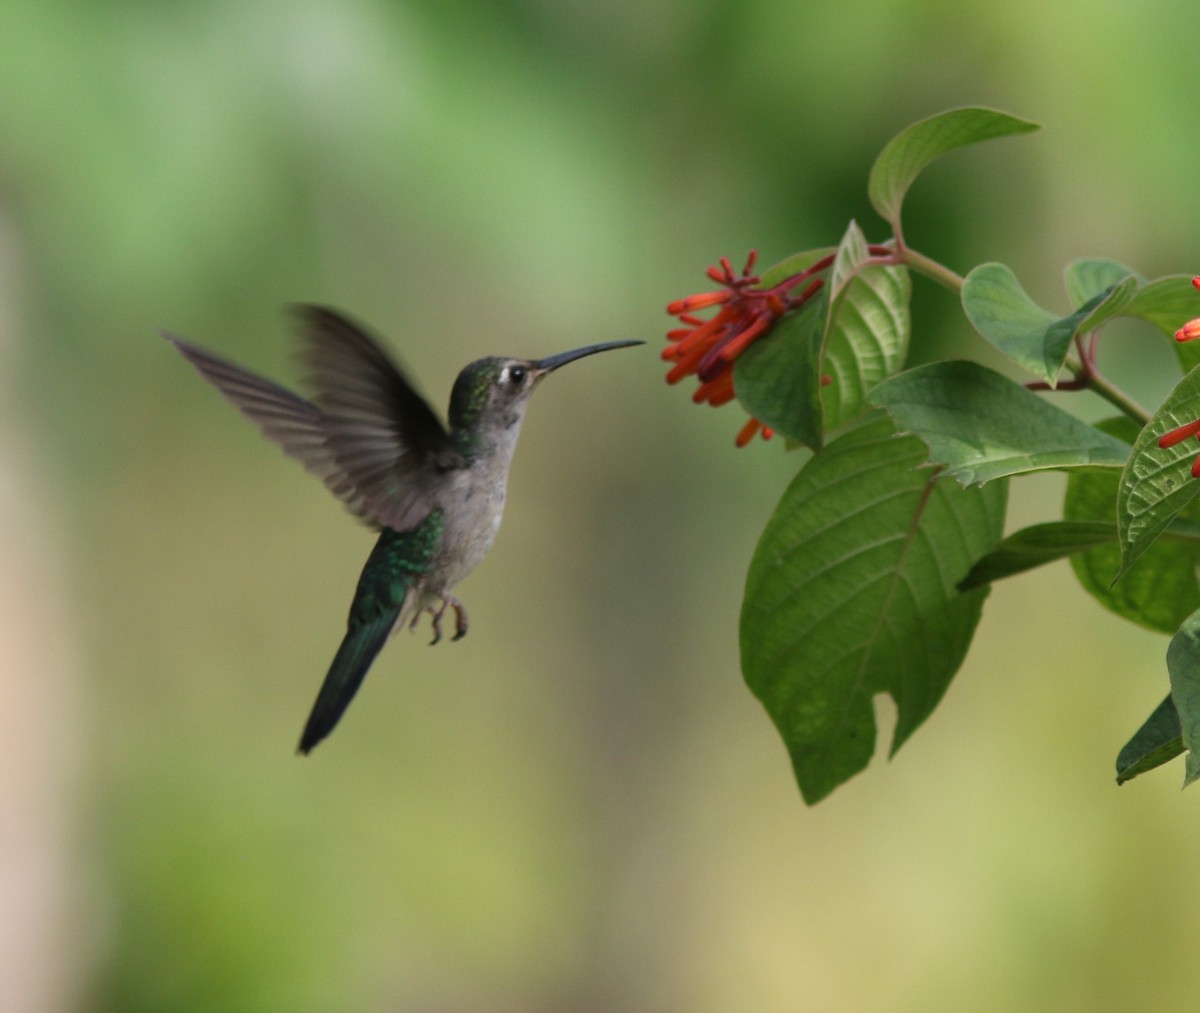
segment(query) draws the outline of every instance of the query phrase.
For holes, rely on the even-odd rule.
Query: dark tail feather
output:
[[[352,625],[343,640],[328,671],[305,727],[299,745],[299,752],[306,755],[333,730],[358,690],[371,664],[386,642],[400,609],[395,609],[367,623]]]

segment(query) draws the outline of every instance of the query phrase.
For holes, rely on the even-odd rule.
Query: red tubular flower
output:
[[[1200,434],[1200,418],[1168,432],[1158,439],[1159,448],[1166,449],[1178,445],[1191,437]],[[1191,473],[1194,478],[1200,478],[1200,454],[1192,463]]]
[[[1158,442],[1158,446],[1164,450],[1180,443],[1191,437],[1200,433],[1200,420],[1195,420],[1177,428],[1163,435]]]
[[[1159,448],[1166,449],[1177,445],[1194,436],[1200,437],[1200,418],[1171,430],[1159,438],[1158,443]],[[1175,339],[1179,342],[1185,342],[1200,337],[1200,319],[1194,319],[1188,322],[1175,333]],[[1190,472],[1194,478],[1200,478],[1200,454],[1194,460]],[[1192,279],[1192,286],[1200,291],[1200,275]]]
[[[768,334],[781,316],[798,308],[824,286],[824,279],[813,276],[828,268],[831,258],[820,261],[769,289],[760,288],[760,277],[752,273],[758,253],[751,250],[741,274],[735,274],[728,258],[720,258],[719,267],[708,267],[707,276],[721,286],[720,290],[695,295],[669,303],[666,311],[686,326],[668,331],[669,346],[661,353],[664,360],[673,364],[666,378],[671,385],[694,373],[701,383],[693,395],[693,401],[718,407],[734,399],[732,371],[734,360],[752,343]],[[770,439],[774,432],[753,417],[745,424],[735,440],[737,446],[744,447],[760,430],[764,439]],[[696,316],[696,311],[720,307],[708,321]],[[790,293],[804,282],[809,282],[796,296]]]
[[[1177,342],[1185,342],[1200,338],[1200,318],[1189,321],[1176,331],[1174,337]],[[1200,290],[1200,276],[1192,278],[1192,284],[1196,289]]]

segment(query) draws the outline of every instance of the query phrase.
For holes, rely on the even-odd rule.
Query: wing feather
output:
[[[358,325],[330,308],[303,304],[294,308],[299,330],[301,356],[308,369],[314,402],[327,417],[326,442],[337,463],[351,479],[381,524],[403,531],[420,522],[436,505],[429,496],[439,475],[466,463],[441,421],[378,342]]]
[[[272,381],[252,373],[167,331],[162,335],[229,401],[287,453],[320,479],[358,517],[373,527],[380,526],[363,496],[337,461],[327,444],[327,418],[317,406]]]
[[[441,422],[376,339],[343,315],[324,307],[306,305],[295,307],[301,356],[308,369],[313,395],[312,401],[167,332],[162,333],[198,371],[265,434],[319,478],[356,516],[373,526],[406,530],[421,522],[436,505],[431,496],[440,476],[467,463]]]

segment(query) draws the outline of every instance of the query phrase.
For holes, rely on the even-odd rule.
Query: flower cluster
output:
[[[728,258],[721,258],[719,267],[708,267],[707,276],[720,286],[719,290],[695,295],[669,303],[667,311],[685,326],[667,332],[669,344],[661,358],[673,364],[666,377],[668,383],[674,384],[694,373],[701,383],[693,395],[693,401],[718,407],[734,399],[733,363],[740,354],[755,341],[769,333],[783,315],[800,307],[824,285],[824,278],[813,276],[829,268],[830,257],[766,290],[760,287],[761,278],[753,273],[758,253],[751,250],[741,274],[735,274]],[[774,432],[756,418],[751,418],[740,431],[735,442],[738,447],[745,446],[760,430],[764,439],[770,439]],[[721,307],[709,320],[701,319],[696,313],[714,307]],[[804,282],[808,283],[797,295],[791,293]]]
[[[1175,446],[1194,436],[1200,435],[1200,419],[1197,419],[1164,434],[1158,441],[1158,446],[1163,449]],[[1200,318],[1187,321],[1174,335],[1176,341],[1185,342],[1200,338]],[[1191,473],[1193,477],[1200,478],[1200,454],[1193,462]],[[1200,291],[1200,275],[1192,279],[1193,287]]]

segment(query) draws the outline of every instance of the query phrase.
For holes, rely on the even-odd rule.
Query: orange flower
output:
[[[733,362],[747,347],[770,332],[779,318],[801,306],[824,285],[824,279],[815,275],[829,268],[832,258],[826,258],[769,289],[761,289],[759,276],[752,273],[758,254],[752,250],[740,275],[735,274],[728,258],[721,258],[719,267],[709,267],[706,274],[720,286],[719,290],[695,295],[669,303],[666,311],[686,326],[668,331],[669,346],[662,352],[662,359],[674,363],[666,378],[668,383],[675,384],[687,376],[695,374],[701,383],[693,395],[693,401],[718,407],[734,399]],[[742,428],[735,441],[737,447],[745,446],[760,430],[764,439],[770,439],[774,431],[752,417]],[[694,314],[713,307],[721,307],[710,319],[704,320]],[[797,296],[790,291],[806,281],[810,282]]]

